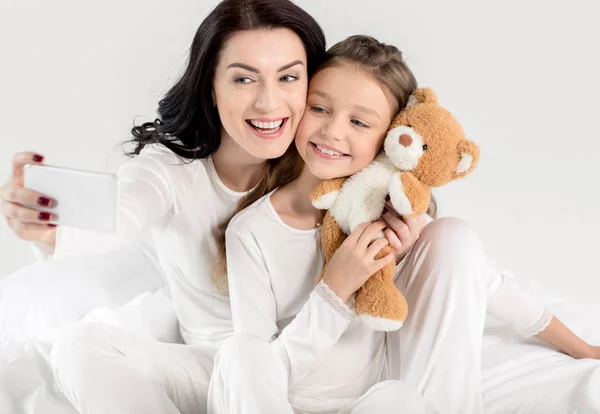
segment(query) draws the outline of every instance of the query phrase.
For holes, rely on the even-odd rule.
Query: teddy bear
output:
[[[473,142],[465,138],[464,130],[455,117],[446,109],[438,104],[438,97],[431,88],[418,88],[411,96],[406,107],[396,115],[386,133],[382,150],[368,166],[350,177],[338,178],[324,181],[314,189],[311,195],[312,204],[317,208],[326,211],[321,228],[321,244],[326,263],[318,280],[320,281],[333,255],[349,234],[361,224],[379,219],[388,198],[398,214],[404,218],[416,216],[426,212],[430,204],[432,187],[438,187],[470,174],[478,164],[481,149]],[[408,314],[408,307],[404,297],[394,284],[395,262],[391,263],[370,277],[354,296],[354,306],[357,316],[374,330],[390,332],[401,328]],[[384,257],[393,251],[390,246],[386,246],[376,255],[376,259]],[[384,237],[382,232],[374,238]]]

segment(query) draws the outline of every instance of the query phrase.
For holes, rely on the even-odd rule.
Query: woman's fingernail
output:
[[[45,207],[50,205],[50,199],[46,197],[39,197],[37,201],[38,205],[43,206]]]
[[[55,224],[47,224],[48,227],[57,227],[57,225]]]
[[[41,212],[40,214],[39,212],[39,219],[43,221],[49,221],[50,219],[50,213],[45,212]]]
[[[42,162],[44,158],[43,156],[39,155],[37,155],[37,154],[33,156],[34,163],[35,162]]]

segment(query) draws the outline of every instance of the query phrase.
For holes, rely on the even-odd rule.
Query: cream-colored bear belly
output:
[[[392,178],[398,171],[384,154],[379,154],[372,163],[346,180],[341,189],[330,212],[345,233],[350,234],[362,223],[375,221],[379,218],[382,212],[389,189],[389,184]],[[384,236],[381,232],[376,238]]]

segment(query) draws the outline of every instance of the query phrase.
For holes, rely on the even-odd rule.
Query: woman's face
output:
[[[298,129],[295,141],[296,146],[307,167],[313,175],[321,179],[344,177],[354,174],[369,164],[380,150],[388,127],[394,115],[394,109],[390,99],[380,84],[371,76],[353,66],[344,63],[337,67],[331,67],[321,70],[314,75],[311,81],[308,94],[306,110]]]
[[[226,42],[221,52],[216,69],[213,87],[213,96],[223,127],[223,132],[234,140],[237,144],[251,155],[260,159],[272,159],[282,156],[292,141],[305,108],[308,84],[307,73],[307,57],[302,41],[293,31],[287,29],[261,30],[237,32]]]

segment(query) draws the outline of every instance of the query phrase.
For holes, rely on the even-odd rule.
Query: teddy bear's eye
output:
[[[425,152],[428,148],[428,147],[425,143],[422,147],[422,148]]]
[[[412,127],[409,123],[407,126],[408,128],[412,128]]]

